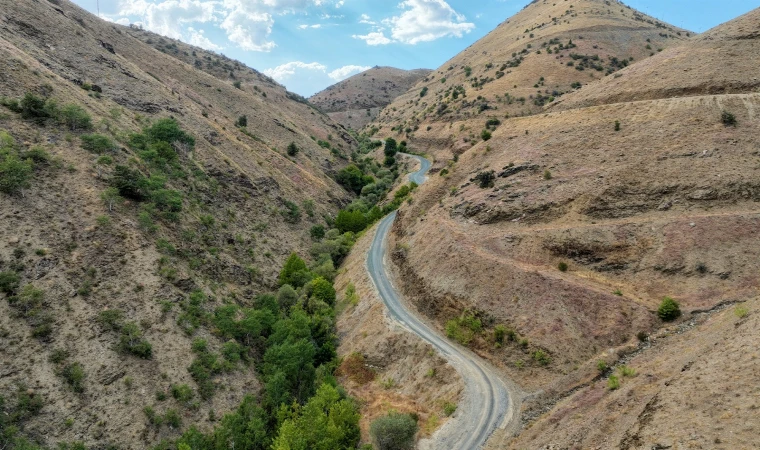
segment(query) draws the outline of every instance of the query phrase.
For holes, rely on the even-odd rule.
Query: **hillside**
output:
[[[720,370],[711,354],[716,342],[733,342],[725,348],[730,355],[758,340],[746,323],[755,313],[759,247],[755,238],[760,222],[757,157],[760,98],[750,65],[760,57],[760,45],[756,32],[760,9],[691,39],[655,40],[669,26],[641,24],[625,41],[644,46],[649,32],[652,45],[673,46],[649,58],[636,56],[627,68],[589,82],[576,92],[563,95],[556,106],[513,114],[514,105],[500,103],[497,110],[421,113],[421,102],[439,89],[405,94],[373,124],[402,129],[410,123],[404,107],[416,111],[421,130],[409,132],[411,148],[435,156],[434,175],[399,213],[392,256],[400,287],[418,310],[452,338],[459,340],[498,366],[529,394],[524,404],[523,423],[527,428],[511,445],[515,448],[675,448],[692,441],[706,448],[739,448],[754,439],[743,415],[728,412],[755,408],[739,400],[722,398],[714,408],[717,392],[743,391],[740,380],[750,377],[749,365],[737,362],[736,373]],[[494,33],[541,22],[549,4],[533,3]],[[683,314],[672,326],[656,314],[665,296],[677,300]],[[615,17],[616,9],[589,20],[636,23],[637,14],[623,7],[623,16]],[[599,371],[599,361],[610,367],[623,362],[640,375],[620,375],[619,369]],[[542,55],[530,54],[510,75],[527,79],[528,60]],[[567,36],[580,47],[591,35],[586,27]],[[451,60],[460,61],[489,52],[478,45]],[[685,416],[687,410],[696,415],[692,426],[663,419]],[[607,387],[612,373],[623,381],[620,390]],[[572,2],[573,9],[592,8],[597,2]],[[733,302],[749,302],[736,312]],[[508,438],[492,447],[505,448]]]
[[[50,449],[78,441],[90,448],[150,448],[194,426],[207,432],[248,395],[259,393],[262,383],[256,370],[267,339],[248,337],[241,347],[222,326],[219,313],[257,314],[275,299],[260,296],[279,287],[279,270],[292,250],[308,257],[315,240],[309,231],[355,198],[333,179],[358,145],[344,129],[280,85],[235,61],[149,33],[104,22],[67,1],[0,1],[0,7],[0,209],[0,349],[0,447],[12,449],[15,430]],[[330,251],[322,251],[308,261],[323,277],[335,276]],[[324,318],[323,331],[329,340],[330,320]]]
[[[359,130],[374,119],[381,110],[418,83],[422,79],[426,77],[431,71],[426,69],[405,70],[388,67],[375,67],[329,87],[311,97],[309,101],[329,115],[332,119],[350,129]]]
[[[395,100],[365,129],[369,132],[379,132],[378,136],[405,139],[421,150],[437,152],[460,152],[470,148],[481,140],[482,123],[490,118],[501,119],[538,114],[546,106],[558,101],[568,94],[600,79],[613,77],[616,72],[631,64],[651,57],[660,51],[686,41],[691,33],[649,17],[616,1],[594,0],[577,0],[570,2],[549,2],[544,0],[531,2],[520,12],[499,25],[496,29],[444,64],[413,89]]]

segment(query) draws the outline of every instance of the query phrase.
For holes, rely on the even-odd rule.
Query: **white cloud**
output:
[[[195,24],[214,23],[226,33],[228,39],[243,50],[268,52],[277,46],[270,38],[275,21],[275,17],[288,14],[305,13],[312,7],[325,5],[325,0],[148,0],[120,0],[119,16],[139,17],[139,22],[147,29],[172,38],[181,39],[208,49],[219,49],[223,48],[189,26]],[[339,0],[333,4],[337,7],[343,6],[343,0]]]
[[[357,39],[364,40],[368,45],[372,46],[385,45],[389,44],[393,41],[385,36],[383,32],[371,32],[366,35],[353,35],[352,38]]]
[[[151,3],[144,0],[122,0],[119,14],[123,16],[137,16],[141,18],[141,22],[146,29],[176,39],[181,39],[183,26],[193,23],[203,23],[215,21],[215,8],[219,6],[217,2],[196,0],[168,0],[158,3]]]
[[[267,52],[271,50],[277,45],[269,39],[274,23],[274,19],[270,13],[262,11],[257,4],[241,0],[225,0],[225,6],[231,8],[221,24],[221,28],[226,31],[228,39],[236,44],[244,50]]]
[[[308,24],[303,24],[298,26],[299,29],[310,29],[308,28],[314,29],[318,29],[322,28],[322,25],[320,24],[306,25]]]
[[[463,15],[458,13],[444,0],[407,0],[398,5],[407,10],[399,16],[391,18],[392,28],[392,36],[394,40],[404,43],[413,45],[422,42],[426,42],[449,36],[461,37],[476,27],[473,23],[468,23]]]
[[[264,70],[263,73],[279,82],[283,82],[293,76],[298,72],[304,71],[308,71],[326,73],[327,67],[322,64],[316,62],[310,63],[306,63],[299,61],[293,61],[295,62],[290,62],[271,69]]]
[[[192,27],[188,29],[188,36],[189,34],[188,43],[190,44],[208,50],[215,51],[219,51],[224,48],[215,44],[210,40],[206,37],[203,30],[196,30]]]
[[[373,21],[372,21],[370,16],[366,14],[362,14],[360,17],[359,23],[364,24],[374,25],[377,23]]]
[[[336,81],[341,81],[351,76],[365,71],[371,69],[371,66],[366,66],[348,65],[335,70],[334,70],[327,75],[331,78]]]

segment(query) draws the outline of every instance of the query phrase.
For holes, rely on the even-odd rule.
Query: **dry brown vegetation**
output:
[[[754,64],[759,57],[757,10],[699,36],[658,23],[615,2],[534,2],[389,106],[371,126],[380,128],[378,135],[408,138],[410,147],[436,156],[432,180],[420,188],[412,205],[403,207],[394,230],[393,259],[401,289],[418,310],[445,332],[449,321],[465,315],[479,319],[484,329],[469,345],[532,394],[523,405],[523,424],[527,427],[511,445],[515,448],[646,448],[654,447],[749,448],[754,437],[753,416],[752,389],[742,383],[751,378],[752,352],[743,352],[757,340],[744,311],[738,321],[731,302],[748,301],[749,312],[757,295],[758,169],[759,94]],[[556,57],[595,52],[601,59],[634,57],[626,69],[609,72],[556,65]],[[465,84],[464,66],[473,69],[470,78],[498,70],[505,57],[530,43],[533,47],[517,68],[477,88]],[[676,299],[684,313],[675,326],[666,327],[655,314],[664,296]],[[530,96],[550,88],[566,92],[546,105],[531,103]],[[578,46],[547,55],[542,43],[557,38]],[[623,361],[638,375],[598,370],[601,359],[607,367]],[[451,96],[460,83],[465,88],[467,105]],[[504,91],[527,102],[504,102]],[[500,345],[495,338],[499,325],[507,337]],[[609,375],[617,376],[620,388],[610,389]],[[426,98],[418,96],[422,86],[430,86]],[[583,87],[568,89],[577,78]]]

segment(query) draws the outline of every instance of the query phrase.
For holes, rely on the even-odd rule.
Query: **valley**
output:
[[[760,8],[701,33],[676,27],[615,0],[534,1],[434,70],[377,66],[347,78],[307,99],[237,60],[142,28],[107,21],[66,0],[0,1],[0,372],[0,448],[14,450],[412,449],[532,449],[755,448],[759,418],[755,378],[759,295],[760,172]],[[377,22],[361,15],[363,23],[396,27],[400,19]]]

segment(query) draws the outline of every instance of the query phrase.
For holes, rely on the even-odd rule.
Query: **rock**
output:
[[[666,211],[672,208],[673,204],[671,201],[665,201],[665,202],[661,204],[658,208],[659,211]]]
[[[717,192],[712,189],[699,189],[688,195],[688,199],[695,200],[711,200],[717,198]]]

